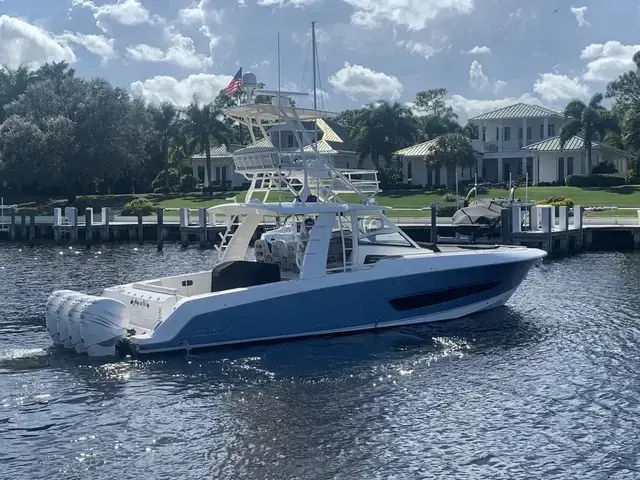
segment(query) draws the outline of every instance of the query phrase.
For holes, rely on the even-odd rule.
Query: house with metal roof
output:
[[[432,148],[436,145],[438,138],[435,138],[428,141],[396,151],[394,155],[399,159],[403,169],[403,176],[404,182],[416,185],[431,186],[435,186],[439,187],[446,184],[447,180],[447,170],[445,166],[438,168],[426,164],[425,158]],[[474,179],[482,158],[482,154],[476,151],[477,161],[475,166],[468,168],[464,168],[458,167],[458,180],[462,181]]]
[[[210,148],[211,164],[212,171],[211,174],[213,185],[225,189],[237,188],[242,186],[247,181],[243,175],[235,173],[234,164],[231,154],[234,150],[242,147],[238,145],[231,145],[229,150],[225,145]],[[193,176],[201,182],[205,186],[209,185],[208,179],[206,173],[206,156],[205,152],[201,152],[190,157],[187,161],[192,168]]]
[[[587,173],[587,156],[584,139],[577,136],[573,137],[561,148],[559,135],[523,147],[523,151],[531,152],[537,170],[533,173],[538,182],[563,182],[566,176],[576,173]],[[618,171],[617,175],[627,177],[627,162],[634,156],[629,153],[596,141],[592,144],[592,165],[597,165],[604,162],[613,164]]]
[[[522,103],[518,103],[513,105],[478,115],[469,119],[469,122],[476,126],[476,138],[472,139],[474,149],[482,153],[482,158],[478,167],[479,177],[486,180],[497,181],[507,181],[510,177],[514,180],[528,172],[530,181],[534,183],[541,181],[549,181],[539,179],[537,175],[540,168],[530,150],[523,150],[527,145],[554,137],[558,134],[565,122],[564,115],[559,112],[539,106]],[[547,168],[543,166],[542,171],[547,172]]]
[[[223,146],[211,148],[212,168],[212,180],[216,186],[226,184],[228,188],[235,188],[240,187],[247,182],[245,177],[235,172],[232,154],[236,149],[259,148],[275,148],[279,146],[282,151],[297,150],[297,142],[293,131],[287,130],[285,126],[275,126],[268,129],[268,136],[248,145],[232,145],[229,150]],[[319,153],[327,156],[334,166],[341,169],[370,168],[369,166],[358,165],[357,149],[350,139],[349,130],[343,126],[333,121],[324,119],[317,119],[318,138],[316,145]],[[189,161],[193,171],[193,175],[201,180],[206,187],[208,185],[205,166],[206,158],[204,152],[190,157]],[[312,139],[315,135],[315,126],[313,122],[302,122],[304,129]],[[309,146],[305,146],[306,152],[313,149]]]

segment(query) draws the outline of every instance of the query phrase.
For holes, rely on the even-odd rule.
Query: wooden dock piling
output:
[[[35,219],[36,215],[33,211],[31,214],[30,212],[30,218],[29,239],[29,243],[32,244],[34,243],[36,236],[36,224]]]
[[[21,237],[22,239],[26,239],[28,234],[27,230],[27,226],[26,213],[24,213],[24,212],[20,214],[21,220]]]
[[[435,203],[431,205],[431,215],[430,236],[430,240],[432,244],[436,244],[437,242],[437,206]]]
[[[158,208],[156,213],[157,217],[157,247],[158,251],[163,251],[164,232],[164,228],[163,224],[164,222],[164,208]]]
[[[137,220],[138,221],[137,228],[137,239],[139,244],[143,244],[144,240],[144,238],[143,217],[141,213],[138,213]]]
[[[90,206],[85,209],[85,241],[88,247],[92,244],[93,227],[93,210]]]
[[[10,218],[10,238],[11,240],[15,240],[16,236],[16,211],[14,207],[11,211]]]
[[[207,243],[207,212],[206,208],[199,208],[199,227],[200,243],[200,247],[206,247]]]
[[[110,221],[109,219],[110,211],[109,207],[103,207],[101,210],[101,221],[102,223],[101,234],[100,236],[102,241],[109,241],[110,237],[110,226],[109,228]]]

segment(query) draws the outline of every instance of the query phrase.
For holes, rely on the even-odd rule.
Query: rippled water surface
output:
[[[640,291],[638,287],[640,256],[631,254],[589,254],[546,264],[547,270],[534,269],[506,307],[461,320],[380,332],[175,356],[148,361],[97,362],[75,354],[51,351],[42,309],[51,290],[70,287],[96,294],[105,286],[137,279],[209,268],[213,253],[167,245],[163,254],[148,246],[118,245],[89,250],[2,244],[0,248],[0,479],[80,478],[103,479],[155,478],[350,479],[476,478],[485,479],[555,478],[570,479],[640,479]]]

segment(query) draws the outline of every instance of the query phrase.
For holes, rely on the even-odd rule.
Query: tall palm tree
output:
[[[385,165],[389,166],[394,152],[415,142],[418,136],[418,129],[416,119],[408,107],[398,102],[383,101],[366,107],[360,118],[360,124],[357,128],[354,137],[361,159],[370,155],[377,168],[380,155],[385,161]]]
[[[177,135],[178,131],[179,112],[175,105],[169,102],[164,102],[157,107],[152,107],[152,115],[154,127],[160,136],[161,148],[162,156],[165,167],[165,187],[169,189],[169,156],[171,140]]]
[[[559,136],[561,150],[569,142],[572,137],[577,135],[583,138],[587,155],[587,164],[588,172],[592,171],[592,147],[593,141],[603,141],[607,132],[615,132],[619,130],[618,123],[614,115],[601,105],[603,98],[603,94],[597,92],[587,104],[579,100],[573,100],[567,104],[564,110],[565,120],[568,120],[562,128]]]
[[[472,168],[476,163],[476,156],[470,138],[461,133],[446,133],[438,137],[435,144],[425,157],[425,161],[429,167],[433,167],[438,168],[442,166],[446,167],[447,177],[447,187],[452,191],[455,187],[455,174],[458,167],[463,168]]]
[[[222,113],[211,103],[200,105],[197,98],[195,97],[185,111],[184,133],[190,138],[189,143],[190,150],[194,151],[197,150],[205,152],[206,160],[206,174],[209,186],[207,190],[211,198],[213,194],[211,187],[213,183],[212,179],[211,150],[211,145],[224,145],[229,147],[230,130],[222,120]]]

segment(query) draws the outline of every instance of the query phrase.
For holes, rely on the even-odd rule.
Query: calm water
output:
[[[640,298],[638,294],[639,254],[591,254],[547,264],[548,270],[534,269],[506,308],[462,320],[375,333],[219,351],[147,361],[98,362],[76,355],[50,351],[42,310],[50,290],[69,287],[99,294],[102,287],[141,278],[209,268],[213,253],[170,246],[158,254],[152,246],[124,245],[88,251],[53,247],[0,246],[0,479],[80,478],[105,479],[121,478],[384,479],[443,478],[514,479],[525,478],[600,479],[640,478]]]

